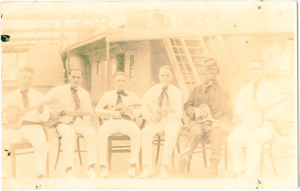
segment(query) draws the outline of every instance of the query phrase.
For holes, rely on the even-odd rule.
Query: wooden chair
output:
[[[19,141],[21,142],[12,143],[8,152],[10,157],[11,163],[11,168],[13,179],[16,179],[16,156],[19,155],[31,154],[34,153],[34,150],[29,151],[25,152],[19,152],[20,150],[33,148],[31,144],[27,141]],[[49,178],[49,154],[47,151],[46,168],[46,177]],[[45,127],[43,127],[43,131],[44,130],[47,142],[48,142],[48,136],[47,131]]]
[[[205,137],[201,140],[201,141],[196,149],[201,149],[199,150],[194,152],[192,156],[195,154],[199,153],[203,153],[203,159],[205,168],[207,168],[207,163],[206,150],[209,149],[210,149],[209,142]],[[227,135],[228,134],[224,135],[222,149],[221,147],[221,151],[225,152],[223,154],[221,153],[221,156],[224,156],[225,160],[224,159],[225,170],[229,169],[228,168],[228,145],[226,139],[227,141]],[[189,162],[187,164],[187,172],[190,173],[191,161],[192,157]]]
[[[76,132],[76,140],[77,146],[76,150],[73,151],[78,153],[78,155],[81,167],[83,165],[81,156],[81,152],[88,152],[85,150],[81,150],[80,147],[80,138],[83,138],[83,135],[81,134],[77,134]],[[58,150],[56,160],[54,167],[54,169],[55,171],[59,160],[60,154],[60,152],[64,152],[61,149],[61,141],[62,137],[58,132],[56,128],[56,130],[58,141]]]
[[[155,164],[159,163],[158,162],[159,155],[160,149],[161,146],[165,144],[164,143],[165,139],[161,138],[165,136],[165,133],[163,132],[161,132],[156,135],[156,138],[154,138],[152,143],[153,145],[157,145],[156,161]],[[175,148],[172,155],[172,168],[175,173],[174,155],[175,151]],[[180,153],[179,139],[179,135],[178,135],[176,143],[178,153]]]
[[[109,137],[108,138],[108,146],[107,150],[108,154],[107,161],[109,170],[111,170],[112,156],[113,153],[127,153],[131,152],[131,146],[129,145],[113,145],[113,142],[116,141],[126,141],[130,140],[130,137],[121,133],[117,133],[115,134],[114,134]],[[141,130],[144,126],[146,121],[142,118],[138,117],[140,118],[135,119],[135,122],[137,122],[137,120],[143,120],[137,124],[140,128]],[[142,161],[141,150],[140,148],[139,157],[139,166],[142,171]],[[100,121],[101,126],[103,122]]]
[[[275,141],[275,133],[273,137],[273,138],[268,141],[267,141],[263,144],[261,148],[260,163],[260,175],[262,178],[263,174],[263,170],[264,156],[265,154],[269,154],[272,166],[277,179],[279,178],[278,175],[275,165],[273,158],[272,149],[273,144]],[[266,145],[268,145],[268,148],[265,148]]]

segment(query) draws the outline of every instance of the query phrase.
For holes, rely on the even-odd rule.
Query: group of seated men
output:
[[[62,137],[63,160],[65,166],[66,178],[74,178],[73,167],[73,154],[76,141],[76,133],[82,134],[87,143],[88,177],[94,179],[98,178],[94,168],[97,163],[101,168],[100,177],[105,178],[109,176],[107,168],[107,141],[110,136],[116,133],[121,133],[129,136],[131,143],[131,159],[128,173],[129,177],[135,177],[135,166],[138,162],[140,149],[142,146],[142,160],[144,169],[139,178],[147,178],[154,174],[152,162],[152,144],[153,138],[157,133],[164,132],[165,136],[162,165],[160,169],[160,177],[166,179],[168,175],[167,167],[171,158],[181,129],[183,112],[189,117],[188,128],[188,138],[184,148],[181,153],[177,171],[180,175],[184,174],[185,166],[191,159],[195,149],[204,137],[210,141],[211,147],[209,175],[215,179],[218,174],[218,167],[224,135],[228,135],[228,128],[233,118],[234,110],[229,92],[225,90],[217,79],[220,69],[215,58],[207,57],[204,62],[203,66],[205,77],[205,81],[193,89],[184,105],[181,91],[170,83],[174,78],[171,66],[164,66],[159,69],[159,75],[160,84],[151,87],[141,99],[133,92],[125,90],[126,76],[122,71],[116,72],[114,79],[115,90],[104,93],[94,111],[92,105],[89,93],[80,86],[84,72],[79,68],[75,67],[70,69],[69,76],[70,83],[53,88],[45,95],[31,87],[34,77],[34,69],[28,65],[19,69],[19,89],[8,93],[2,100],[2,150],[9,151],[11,144],[25,139],[32,144],[35,154],[36,176],[40,178],[45,178],[46,161],[48,146],[43,129],[43,121],[53,120],[58,122],[53,125]],[[234,129],[229,135],[227,140],[229,149],[233,157],[233,169],[237,176],[251,179],[255,178],[258,165],[261,146],[275,134],[273,123],[280,116],[281,108],[277,107],[268,111],[262,124],[258,129],[249,129],[243,124]],[[235,109],[237,116],[242,117],[247,107],[258,110],[274,103],[281,99],[281,95],[278,89],[263,79],[264,73],[264,60],[251,61],[250,71],[253,77],[253,82],[243,88],[238,96]],[[103,121],[97,133],[91,123],[90,116],[86,115],[74,117],[62,116],[61,111],[42,104],[46,101],[57,101],[65,111],[94,113],[98,116],[107,115],[108,119]],[[20,110],[29,109],[22,117],[22,122],[17,128],[6,128],[5,124],[13,123],[19,119],[19,112],[9,112],[9,108],[13,105],[19,106]],[[142,129],[133,120],[141,115],[147,123]],[[246,164],[243,158],[242,147],[246,142],[247,153]],[[206,121],[207,114],[206,107],[208,107],[213,120]],[[6,153],[2,153],[3,162],[8,158]],[[32,106],[37,106],[30,110]]]

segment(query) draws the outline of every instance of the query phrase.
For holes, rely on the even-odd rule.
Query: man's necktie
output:
[[[29,107],[29,103],[28,90],[20,90],[20,92],[22,95],[23,103],[25,108],[28,108]]]
[[[257,94],[256,96],[258,85],[259,87],[259,83],[253,83],[254,86],[253,91],[252,97],[252,101],[257,102]]]
[[[158,104],[161,108],[163,100],[166,95],[167,101],[168,99],[168,94],[167,93],[168,87],[164,87],[163,86],[162,91],[158,99]]]
[[[212,87],[213,83],[213,81],[208,81],[210,82],[207,82],[205,93],[208,93],[209,89]]]
[[[80,107],[80,104],[81,102],[78,96],[77,91],[79,90],[72,88],[70,89],[72,93],[74,98],[74,102],[76,106],[77,111]]]
[[[121,103],[123,103],[121,95],[125,96],[126,98],[127,94],[127,92],[126,94],[124,90],[120,90],[118,91],[117,92],[117,96],[118,94],[116,104],[117,105]]]

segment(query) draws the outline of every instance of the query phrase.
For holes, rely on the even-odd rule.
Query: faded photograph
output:
[[[298,153],[297,66],[297,2],[232,1],[227,2],[49,2],[1,2],[1,112],[2,190],[29,189],[105,189],[113,188],[164,189],[226,189],[297,188],[298,183],[297,158]]]

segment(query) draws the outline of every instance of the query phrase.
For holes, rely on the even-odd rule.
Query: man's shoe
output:
[[[87,176],[91,179],[96,179],[99,177],[95,174],[97,173],[95,172],[94,168],[90,168],[87,173]]]
[[[160,173],[160,178],[165,179],[169,178],[168,177],[167,169],[165,168],[161,168]]]
[[[130,177],[134,178],[135,176],[135,167],[130,167],[128,173],[127,173]]]
[[[102,168],[101,171],[101,175],[100,173],[101,178],[107,178],[108,176],[108,172],[107,168]]]
[[[74,174],[72,170],[69,170],[66,174],[66,178],[69,179],[75,179],[75,178]]]
[[[142,174],[139,175],[139,178],[143,179],[147,178],[155,173],[154,172],[154,171],[152,167],[149,167],[145,168],[145,169]]]

